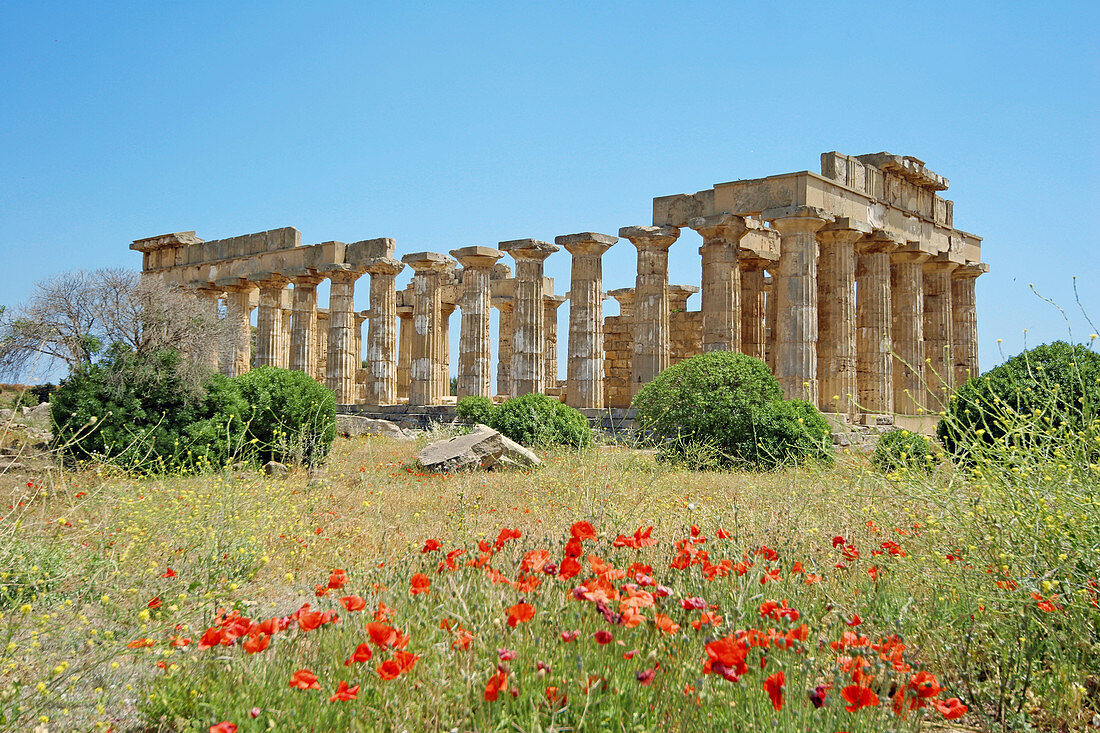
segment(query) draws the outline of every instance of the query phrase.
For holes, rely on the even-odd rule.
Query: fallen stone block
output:
[[[349,437],[354,437],[364,435],[379,435],[397,439],[406,438],[404,431],[395,423],[388,420],[367,418],[362,416],[338,414],[336,418],[337,433]]]
[[[281,463],[274,461],[269,461],[263,465],[263,469],[266,475],[284,478],[288,475],[289,470],[287,466]]]
[[[431,443],[419,452],[417,457],[420,464],[425,470],[432,472],[448,472],[492,467],[506,451],[503,435],[485,425],[477,425],[471,433]]]
[[[504,456],[515,462],[517,465],[528,466],[540,466],[543,462],[535,453],[505,436],[500,435],[505,447]]]

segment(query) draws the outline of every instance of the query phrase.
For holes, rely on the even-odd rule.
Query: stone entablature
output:
[[[562,235],[553,244],[529,238],[458,249],[396,256],[393,238],[302,245],[300,232],[290,227],[206,242],[190,230],[137,240],[130,247],[144,254],[143,271],[184,287],[224,313],[231,331],[220,357],[220,368],[230,376],[264,364],[303,370],[332,388],[340,403],[439,405],[466,395],[506,397],[531,392],[550,393],[581,409],[626,408],[638,390],[664,368],[707,350],[736,350],[767,361],[789,397],[804,397],[825,410],[869,422],[888,414],[938,411],[951,390],[978,369],[974,282],[989,267],[981,262],[981,238],[953,227],[953,203],[938,195],[949,183],[916,158],[883,153],[854,156],[831,152],[821,155],[821,174],[806,171],[718,184],[701,192],[655,198],[652,225],[623,227],[618,234],[637,251],[634,287],[604,292],[602,258],[620,238],[593,232]],[[668,284],[668,257],[694,256],[698,248],[702,287]],[[554,294],[554,280],[543,275],[544,261],[563,248],[573,262],[567,295]],[[356,281],[369,277],[370,308],[353,310]],[[329,279],[329,308],[320,308],[315,289]],[[557,333],[558,309],[568,303],[568,334]],[[557,374],[559,342],[567,344],[567,374]],[[621,315],[604,318],[605,298],[617,298]],[[398,291],[394,279],[411,267],[412,283]],[[458,365],[458,395],[450,395],[451,365]],[[496,344],[490,337],[491,309],[499,313]],[[450,353],[455,321],[459,322],[458,354]],[[688,310],[688,297],[701,292],[699,310]]]

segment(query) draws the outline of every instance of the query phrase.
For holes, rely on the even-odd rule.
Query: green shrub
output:
[[[264,366],[234,378],[249,406],[247,433],[257,452],[259,461],[300,462],[312,465],[326,458],[336,434],[336,405],[334,393],[303,372]]]
[[[456,416],[467,422],[491,425],[498,408],[488,397],[468,396],[459,400],[456,405]]]
[[[905,469],[931,470],[932,452],[930,443],[924,436],[905,430],[895,430],[880,436],[871,459],[874,466],[887,473]]]
[[[1100,405],[1100,356],[1084,346],[1058,341],[1025,351],[960,387],[950,400],[946,413],[937,426],[937,435],[950,453],[972,460],[975,454],[995,450],[1000,459],[1004,450],[1042,451],[1053,445],[1083,451],[1084,459],[1094,462],[1100,458],[1100,442],[1093,439],[1099,431],[1096,422]]]
[[[24,407],[34,407],[41,403],[36,394],[29,389],[27,389],[16,393],[8,405],[13,411],[17,411]]]
[[[187,387],[188,380],[181,378],[181,370],[186,368],[178,352],[166,350],[143,356],[116,346],[96,363],[79,366],[51,397],[51,416],[54,423],[54,447],[60,449],[66,460],[104,460],[127,470],[154,472],[222,466],[244,451],[244,419],[247,407],[235,383],[220,375],[209,375],[197,390]]]
[[[665,370],[639,391],[633,402],[640,425],[663,440],[658,457],[700,469],[735,467],[768,468],[812,458],[831,460],[830,427],[815,407],[801,400],[783,400],[780,386],[766,365],[760,360],[735,352],[716,351],[697,355]]]
[[[522,445],[539,448],[543,448],[555,445],[563,445],[575,448],[589,447],[593,441],[592,431],[586,418],[574,408],[567,406],[554,397],[533,393],[507,400],[495,410],[490,426]]]

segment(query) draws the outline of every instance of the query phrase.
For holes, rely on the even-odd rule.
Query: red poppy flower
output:
[[[171,567],[167,567],[166,571],[160,577],[167,578],[172,578],[177,576],[177,574]]]
[[[227,721],[222,722],[209,727],[209,733],[235,733],[238,731],[238,727],[234,724]]]
[[[149,600],[146,606],[151,609],[156,609],[160,608],[162,604],[159,595]]]
[[[596,533],[591,523],[584,521],[578,521],[573,524],[570,529],[570,534],[572,538],[579,541],[592,540],[596,540]]]
[[[300,669],[291,676],[288,687],[304,690],[313,689],[320,689],[317,676],[307,669]]]
[[[206,630],[200,638],[198,647],[199,651],[216,646],[220,644],[226,643],[223,637],[221,627],[211,627]]]
[[[560,692],[559,688],[555,686],[548,686],[545,691],[547,701],[552,705],[564,705],[567,699],[567,697],[565,693]]]
[[[574,557],[565,557],[562,561],[559,567],[558,577],[564,580],[574,577],[582,571],[582,566]]]
[[[349,687],[347,682],[340,681],[334,694],[329,698],[329,702],[356,700],[360,685]]]
[[[508,690],[507,674],[499,670],[489,678],[484,691],[484,700],[491,702],[496,701],[500,692]]]
[[[942,690],[935,675],[926,671],[919,671],[910,678],[908,685],[920,698],[929,698],[938,696]]]
[[[391,647],[398,648],[403,648],[408,640],[408,636],[402,634],[396,629],[386,624],[378,622],[368,622],[365,627],[371,637],[371,641],[381,648]]]
[[[613,641],[614,637],[611,631],[599,630],[593,634],[596,641],[601,645],[605,645]]]
[[[846,687],[842,690],[842,696],[849,704],[844,707],[849,712],[854,712],[864,707],[878,706],[880,702],[878,697],[872,690],[867,687],[853,684]]]
[[[300,613],[297,621],[299,628],[303,631],[310,631],[316,629],[325,624],[335,620],[337,617],[333,614],[329,612],[311,611],[305,611]]]
[[[845,622],[846,625],[852,627],[860,625],[862,622],[861,617],[857,614],[853,614],[851,620]]]
[[[550,551],[543,549],[538,549],[526,553],[520,567],[521,572],[527,573],[532,572],[539,572],[549,562],[550,556]]]
[[[441,541],[438,539],[427,539],[420,553],[424,554],[430,552],[439,550],[441,547]]]
[[[410,594],[413,595],[428,593],[430,589],[430,581],[425,575],[418,573],[411,577]]]
[[[136,640],[132,641],[127,644],[128,648],[136,649],[154,646],[156,642],[152,639],[146,638],[141,638]]]
[[[945,718],[950,720],[959,718],[968,711],[968,706],[962,704],[959,698],[950,698],[944,701],[932,700],[933,705]]]
[[[513,539],[519,539],[523,535],[518,529],[510,529],[504,528],[499,534],[493,545],[494,550],[498,550],[502,549],[505,543]]]
[[[680,626],[674,622],[672,620],[669,616],[659,613],[654,613],[654,622],[657,628],[662,632],[670,635],[674,634],[679,630]]]
[[[393,659],[383,662],[376,670],[381,678],[385,680],[391,680],[411,670],[419,658],[417,655],[402,651],[397,651]]]
[[[784,703],[783,697],[785,681],[785,675],[782,670],[771,675],[764,680],[763,686],[765,691],[768,695],[776,711],[781,711]]]
[[[347,661],[344,662],[345,666],[349,666],[352,664],[368,662],[372,657],[372,651],[367,643],[361,643],[356,648]]]
[[[649,669],[636,673],[636,680],[643,686],[649,686],[654,679],[657,672],[657,666]]]
[[[832,538],[832,546],[834,549],[839,546],[843,545],[847,542],[844,537],[838,535]]]
[[[253,654],[263,651],[270,646],[270,636],[260,633],[250,634],[247,639],[242,645],[246,653]]]
[[[361,597],[357,595],[350,595],[339,598],[338,601],[344,608],[350,612],[356,612],[364,610],[366,606],[365,600]]]
[[[330,576],[328,587],[332,589],[337,589],[342,588],[347,581],[347,575],[345,571],[341,569],[334,569]]]
[[[515,628],[519,622],[527,622],[533,617],[535,610],[531,604],[522,602],[513,606],[508,609],[508,617],[507,622],[510,627]]]

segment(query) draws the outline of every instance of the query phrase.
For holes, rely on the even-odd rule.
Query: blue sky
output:
[[[1067,337],[1060,312],[1031,294],[1029,283],[1067,309],[1077,339],[1094,332],[1074,303],[1073,276],[1086,311],[1100,323],[1100,258],[1096,233],[1100,65],[1095,32],[1100,16],[1096,3],[572,3],[63,3],[11,1],[0,10],[0,304],[23,301],[33,281],[64,269],[141,265],[127,244],[136,238],[185,229],[213,239],[283,226],[299,227],[305,243],[393,236],[400,253],[496,242],[649,223],[653,196],[695,191],[723,181],[818,168],[820,152],[913,154],[950,179],[956,226],[984,237],[984,257],[993,270],[977,284],[982,367],[1029,344]],[[672,251],[671,281],[699,284],[698,236],[688,231]],[[605,256],[606,288],[633,286],[635,249],[623,240]],[[568,288],[569,257],[563,251],[546,262],[560,293]],[[356,307],[367,308],[365,280]]]

